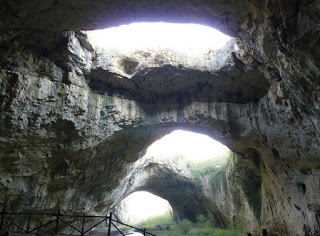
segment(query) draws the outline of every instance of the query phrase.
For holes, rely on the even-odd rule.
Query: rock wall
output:
[[[66,211],[100,213],[109,211],[130,189],[129,182],[137,171],[135,163],[150,144],[160,137],[179,127],[207,134],[225,144],[238,155],[237,162],[244,170],[242,183],[232,180],[236,170],[229,175],[228,186],[236,191],[238,185],[249,186],[246,180],[253,176],[256,184],[260,183],[261,205],[260,216],[255,212],[246,211],[247,215],[254,214],[258,221],[248,223],[247,229],[264,228],[275,234],[290,235],[318,235],[320,230],[320,201],[318,197],[320,188],[319,135],[319,60],[318,56],[319,22],[319,1],[229,1],[225,3],[218,1],[196,3],[173,1],[159,5],[157,1],[136,3],[132,1],[124,7],[119,3],[80,1],[76,3],[55,1],[1,1],[0,20],[1,43],[0,76],[0,170],[0,202],[10,211],[37,210],[51,210],[59,207]],[[198,90],[178,92],[179,88],[168,97],[164,96],[159,103],[157,98],[138,97],[128,82],[120,83],[112,90],[96,91],[92,86],[92,77],[97,77],[92,68],[94,52],[80,32],[61,33],[66,30],[85,30],[129,21],[138,20],[195,21],[217,26],[235,37],[239,50],[230,54],[225,66],[242,72],[254,71],[254,75],[245,77],[254,79],[254,85],[263,85],[264,91],[255,86],[258,95],[251,99],[206,99],[206,92],[200,99],[195,96]],[[230,196],[230,200],[239,195],[242,205],[246,205],[244,198],[250,202],[244,189],[239,194],[235,191]],[[259,158],[256,166],[248,169],[246,159],[253,155]],[[109,76],[108,71],[102,71],[102,77]],[[238,77],[240,84],[247,82]],[[189,70],[197,76],[199,71]],[[227,94],[221,98],[230,98]],[[215,79],[208,76],[208,81]]]

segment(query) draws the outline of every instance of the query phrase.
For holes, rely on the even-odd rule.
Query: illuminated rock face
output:
[[[232,196],[238,196],[236,189],[241,188],[244,195],[238,199],[242,205],[242,199],[249,200],[246,180],[251,179],[258,187],[260,198],[260,216],[257,223],[259,229],[266,228],[270,232],[285,235],[318,235],[320,228],[319,217],[320,213],[319,111],[319,3],[315,1],[260,2],[244,1],[205,1],[200,3],[172,1],[162,4],[157,1],[132,1],[123,7],[121,2],[91,1],[2,1],[0,12],[1,49],[0,96],[1,115],[0,134],[0,202],[12,211],[53,209],[59,207],[66,211],[81,212],[106,212],[125,196],[130,187],[130,181],[138,171],[135,163],[153,141],[179,126],[206,133],[227,145],[239,155],[238,162],[241,168],[235,169],[228,176],[236,175],[238,169],[243,180],[229,185]],[[171,65],[146,70],[151,83],[146,83],[139,77],[135,78],[143,89],[173,72],[178,73],[177,82],[191,74],[190,82],[180,87],[175,83],[167,89],[158,84],[148,91],[138,90],[127,80],[94,65],[94,52],[81,32],[61,33],[66,30],[87,30],[134,20],[191,21],[214,25],[236,37],[239,49],[231,54],[224,67],[216,71],[220,76],[208,76],[207,83],[218,80],[211,86],[193,86],[191,81],[206,81],[206,72],[191,69],[177,68]],[[229,221],[233,220],[226,205],[220,201],[220,213]],[[231,74],[239,75],[234,77],[243,93],[234,90]],[[129,58],[125,64],[129,73],[136,60]],[[222,84],[218,95],[211,90],[219,87],[219,80]],[[249,210],[234,217],[253,214]],[[239,208],[234,198],[235,213]]]
[[[149,149],[145,156],[140,159],[136,162],[136,173],[130,180],[130,184],[127,195],[137,191],[147,191],[168,200],[172,207],[173,219],[178,220],[187,218],[193,221],[200,215],[207,215],[213,221],[216,226],[223,227],[232,224],[237,227],[247,231],[258,233],[261,210],[261,176],[258,169],[259,161],[258,153],[254,150],[247,150],[244,154],[245,161],[239,162],[239,157],[230,151],[225,153],[222,158],[218,156],[206,161],[198,163],[188,162],[187,158],[182,154],[169,154],[165,155],[161,152],[149,152]],[[122,219],[127,219],[126,211],[126,207],[119,203],[113,208],[118,216]]]
[[[269,87],[269,83],[259,71],[244,66],[237,58],[235,50],[235,41],[230,41],[227,45],[222,48],[200,56],[192,56],[168,49],[163,49],[160,51],[151,50],[139,51],[132,53],[126,54],[98,49],[93,68],[86,75],[90,79],[89,86],[95,91],[102,93],[108,93],[120,90],[122,95],[145,104],[154,103],[187,103],[191,101],[245,103],[251,101],[257,101],[266,94]],[[184,101],[176,101],[181,98]]]

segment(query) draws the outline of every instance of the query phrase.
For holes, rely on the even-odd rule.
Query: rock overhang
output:
[[[261,71],[276,80],[267,94],[256,103],[248,103],[248,106],[238,106],[239,113],[235,114],[229,104],[220,104],[230,111],[226,123],[236,129],[238,117],[242,117],[248,130],[233,139],[247,138],[248,142],[236,148],[238,151],[250,146],[255,148],[261,153],[262,187],[261,193],[263,197],[261,218],[264,223],[263,227],[268,228],[275,232],[284,232],[311,235],[316,232],[318,225],[316,216],[319,211],[319,202],[314,196],[319,195],[315,187],[320,182],[318,177],[319,169],[314,163],[318,163],[317,152],[319,144],[318,97],[309,95],[318,93],[318,58],[311,53],[315,44],[308,44],[308,39],[314,37],[314,31],[302,32],[302,25],[318,22],[317,3],[310,1],[297,1],[283,2],[269,1],[264,4],[260,2],[244,1],[228,1],[229,6],[221,6],[217,9],[213,6],[207,9],[210,14],[203,14],[202,20],[209,19],[209,26],[213,21],[214,15],[226,20],[219,23],[226,29],[232,31],[232,35],[240,36],[246,52],[240,58],[244,63]],[[19,159],[23,153],[14,143],[23,143],[25,149],[32,145],[24,140],[22,135],[11,137],[12,132],[26,132],[37,129],[28,117],[45,117],[45,105],[51,109],[50,118],[53,122],[62,116],[64,120],[70,120],[78,127],[85,123],[91,126],[94,135],[99,136],[99,128],[106,127],[99,124],[102,120],[94,113],[103,109],[98,104],[94,108],[90,107],[98,96],[94,93],[90,94],[91,104],[86,108],[87,102],[78,110],[82,114],[89,110],[90,116],[81,116],[81,120],[74,118],[77,111],[70,112],[70,104],[61,109],[50,104],[42,97],[38,97],[36,88],[27,87],[34,95],[26,94],[26,99],[31,101],[29,107],[30,112],[21,111],[24,105],[19,94],[26,86],[19,77],[18,82],[12,81],[12,87],[5,85],[7,89],[2,97],[9,106],[1,114],[4,121],[2,125],[3,134],[11,138],[12,146],[8,146],[3,156]],[[37,12],[37,8],[31,9],[40,1],[29,1],[19,5],[19,1],[7,1],[14,11],[8,11],[8,5],[1,9],[2,25],[3,39],[10,38],[11,31],[30,30],[29,37],[36,35],[34,30],[43,30],[45,39],[46,30],[59,33],[65,30],[93,29],[94,23],[87,21],[88,15],[97,16],[95,10],[99,8],[96,1],[85,19],[75,20],[77,16],[71,3],[57,1],[58,6],[54,11],[49,3],[42,8],[49,11]],[[219,130],[215,125],[216,117],[209,119],[210,103],[196,105],[187,111],[189,120],[184,116],[176,119],[166,113],[158,123],[175,122],[173,123],[196,122],[208,129]],[[116,129],[129,128],[135,118],[130,117],[131,121],[127,123],[121,110],[121,117],[115,112],[116,122],[122,122]],[[66,89],[57,96],[63,105],[63,96],[72,98],[72,92]],[[291,39],[301,33],[301,44],[292,47]],[[17,74],[30,70],[13,64],[9,69],[12,71],[18,68]],[[297,195],[296,186],[302,186],[306,186],[305,196]],[[58,20],[56,25],[43,19],[49,15]],[[72,149],[61,150],[61,155],[73,153]],[[178,2],[173,1],[168,4],[178,10]],[[197,13],[206,6],[206,2],[198,8],[193,8]],[[74,89],[78,84],[64,85],[62,87]],[[38,108],[33,108],[40,105],[44,112],[38,115]],[[240,9],[246,5],[238,18],[237,5]],[[37,199],[43,203],[47,200],[42,195]],[[121,15],[107,22],[120,21]],[[108,12],[107,8],[102,8],[100,15]],[[146,123],[155,118],[150,113]],[[106,138],[103,134],[95,144]],[[121,106],[116,105],[109,110],[116,110]],[[159,18],[164,19],[166,14],[158,14]],[[24,75],[25,81],[30,82],[30,77]],[[292,204],[293,200],[299,205],[297,209]],[[38,43],[47,47],[47,41]],[[160,116],[160,111],[154,108],[155,113]],[[108,116],[108,122],[113,123],[112,118]],[[38,80],[47,80],[39,75]],[[222,11],[233,7],[233,11]],[[82,7],[82,0],[76,8]],[[190,11],[194,3],[189,3]],[[24,22],[34,12],[33,17]],[[13,206],[19,207],[17,200]],[[313,19],[306,17],[311,13]],[[59,9],[59,15],[53,12]],[[125,18],[125,22],[133,19]],[[164,107],[161,111],[165,111],[168,107]],[[69,16],[71,21],[65,21]],[[97,26],[104,25],[102,21]],[[176,98],[171,101],[181,101]],[[45,153],[51,153],[47,148]],[[89,208],[94,208],[95,202]],[[257,33],[263,37],[256,37]],[[276,213],[271,214],[269,209]],[[76,108],[78,104],[72,103]],[[307,213],[308,219],[304,217]]]
[[[110,4],[103,4],[99,3],[91,4],[90,11],[86,12],[83,6],[90,3],[84,2],[78,4],[58,3],[53,4],[49,3],[38,5],[56,20],[57,25],[47,24],[45,20],[39,21],[44,17],[43,12],[32,4],[26,3],[18,7],[14,4],[9,4],[5,6],[20,15],[16,25],[19,31],[23,32],[25,27],[34,31],[41,39],[27,42],[33,46],[46,48],[44,53],[51,55],[58,65],[71,70],[70,66],[76,68],[65,75],[67,83],[83,84],[84,80],[94,90],[101,93],[117,94],[146,104],[155,103],[170,103],[179,102],[188,103],[192,101],[211,102],[224,102],[239,103],[258,102],[268,91],[270,84],[269,79],[265,79],[264,75],[257,70],[246,66],[238,58],[234,41],[230,42],[223,50],[219,50],[208,53],[207,58],[198,61],[193,58],[188,62],[187,58],[182,55],[178,56],[168,50],[161,53],[149,52],[141,52],[127,56],[119,55],[114,58],[110,57],[110,52],[98,52],[94,50],[86,38],[79,30],[97,29],[107,26],[104,21],[113,26],[123,23],[128,23],[146,21],[158,21],[192,23],[201,23],[205,25],[215,26],[235,36],[240,29],[239,24],[247,17],[244,11],[234,11],[235,6],[240,7],[239,3],[233,2],[227,5],[223,5],[206,2],[199,5],[189,3],[183,7],[173,1],[164,6],[149,2],[141,13],[140,4],[129,4],[137,18],[131,19],[120,14],[111,21],[103,17],[102,10],[109,11]],[[87,22],[66,21],[62,24],[77,31],[76,35],[65,36],[57,40],[59,33],[65,29],[53,13],[59,9],[61,19],[67,16],[62,14],[76,9],[85,12],[84,17],[92,16],[92,20]],[[54,55],[56,50],[66,50],[60,47],[65,43],[76,46],[68,48],[71,59],[64,59]],[[227,12],[233,15],[233,19],[241,20],[237,22],[225,21],[226,15],[219,13],[221,7]],[[173,11],[164,16],[162,7]],[[111,13],[117,12],[118,4],[114,3]],[[33,18],[23,21],[20,20],[33,13]],[[152,13],[144,15],[149,9],[153,9]],[[15,16],[9,14],[8,18],[12,17],[14,20]],[[95,13],[93,9],[101,9]],[[31,36],[28,32],[26,37]],[[55,31],[57,34],[49,33]]]
[[[241,103],[256,102],[267,93],[270,83],[258,70],[248,67],[238,59],[238,49],[235,39],[230,39],[225,45],[218,49],[209,49],[198,54],[189,54],[188,52],[176,51],[170,48],[148,49],[140,49],[127,52],[112,48],[104,49],[100,47],[95,47],[94,56],[92,60],[92,67],[84,72],[89,84],[90,88],[100,93],[119,93],[124,96],[145,103],[167,103],[178,102],[183,97],[184,102],[199,101],[208,102],[222,102]],[[178,93],[180,98],[176,98]]]
[[[53,32],[60,32],[70,30],[92,30],[110,27],[133,22],[157,22],[161,21],[185,23],[197,23],[212,26],[228,32],[233,35],[240,29],[240,25],[248,15],[250,5],[246,2],[233,1],[227,4],[221,4],[219,0],[211,1],[204,1],[200,4],[190,1],[185,1],[184,4],[175,0],[166,2],[164,5],[162,1],[156,0],[151,2],[146,0],[142,1],[133,1],[124,5],[122,2],[94,2],[87,0],[83,0],[77,3],[71,2],[59,2],[34,0],[26,2],[18,1],[13,1],[4,2],[1,14],[4,28],[11,24],[11,28],[18,30],[28,29],[41,30]]]

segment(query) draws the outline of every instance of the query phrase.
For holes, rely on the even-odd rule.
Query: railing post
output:
[[[29,213],[28,216],[28,220],[26,233],[29,233],[31,220],[31,213]]]
[[[4,208],[1,212],[0,228],[0,230],[3,230],[4,217],[5,213],[5,209]]]
[[[60,210],[59,208],[57,215],[56,223],[55,230],[55,234],[57,235],[59,231],[59,222],[60,214]]]
[[[85,214],[83,214],[82,226],[81,230],[81,234],[82,236],[84,232],[85,220]]]
[[[267,236],[268,235],[267,230],[268,229],[262,229],[262,234],[263,236]]]
[[[146,230],[144,227],[143,235],[145,236]]]
[[[112,218],[112,213],[110,213],[109,217],[109,221],[108,232],[108,236],[112,235],[111,234],[111,227],[112,223],[111,225],[112,220],[111,222]]]

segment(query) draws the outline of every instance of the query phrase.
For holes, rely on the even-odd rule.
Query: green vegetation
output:
[[[245,235],[245,234],[229,230],[219,229],[218,229],[210,236],[241,236]]]
[[[159,216],[151,217],[149,219],[138,222],[137,227],[140,228],[145,228],[154,227],[155,225],[168,226],[174,223],[172,216],[170,212],[167,213]]]
[[[64,191],[69,187],[70,183],[70,181],[66,178],[56,178],[58,179],[53,179],[49,182],[48,187],[48,191],[52,193],[55,192],[60,191]]]
[[[249,170],[245,170],[241,177],[240,174],[237,180],[238,184],[242,187],[242,189],[248,200],[248,202],[253,210],[254,213],[258,220],[260,220],[261,206],[261,180],[257,178],[255,174],[251,171]]]
[[[202,185],[202,181],[204,177],[208,177],[213,192],[217,190],[220,186],[227,187],[226,171],[228,162],[231,160],[232,152],[230,151],[223,154],[212,157],[212,158],[205,161],[192,163],[193,162],[189,162],[188,165],[192,172],[197,182],[200,186]]]
[[[215,192],[219,187],[220,186],[224,186],[222,187],[227,188],[226,168],[218,169],[210,174],[210,184],[212,188],[212,191]]]
[[[53,69],[52,65],[48,64],[44,63],[46,62],[40,61],[39,67],[35,69],[35,72],[39,75],[37,76],[42,77],[46,76],[52,78],[53,76]]]
[[[151,218],[143,221],[136,226],[140,228],[145,228],[149,231],[154,233],[158,236],[180,236],[185,235],[196,236],[220,236],[224,235],[229,236],[242,236],[245,235],[239,232],[228,229],[218,229],[214,227],[214,222],[207,217],[203,215],[197,216],[197,223],[190,222],[192,221],[186,219],[178,222],[174,222],[171,215],[169,213],[164,215],[156,217]],[[164,230],[156,230],[158,231],[153,230],[157,225],[162,227]]]

